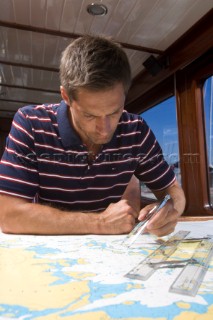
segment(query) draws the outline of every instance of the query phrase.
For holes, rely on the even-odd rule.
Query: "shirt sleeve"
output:
[[[152,190],[161,190],[166,188],[173,183],[176,179],[174,172],[170,166],[166,161],[163,154],[162,150],[155,136],[144,120],[143,120],[141,124],[141,139],[140,152],[138,156],[138,166],[136,170],[135,174],[138,178],[140,180],[145,183],[148,188]]]
[[[34,139],[33,132],[30,121],[26,114],[20,108],[15,115],[12,124],[10,132],[8,137],[7,137],[5,149],[0,163],[0,193],[3,194],[11,195],[33,200],[38,190],[39,183],[39,177],[37,167],[37,162],[34,145]]]

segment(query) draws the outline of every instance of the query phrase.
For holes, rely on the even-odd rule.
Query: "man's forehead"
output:
[[[105,88],[87,88],[81,87],[76,89],[75,92],[76,100],[80,100],[78,99],[82,96],[89,96],[89,95],[93,96],[97,96],[107,94],[113,92],[118,92],[121,94],[125,94],[125,92],[123,84],[120,82]]]
[[[77,101],[76,107],[77,105],[77,110],[81,112],[82,114],[96,116],[94,117],[99,117],[111,115],[115,113],[118,113],[123,110],[123,103],[122,105],[118,105],[104,108],[100,108],[99,105],[87,106],[89,105],[81,106]]]
[[[122,109],[124,105],[125,97],[123,87],[116,86],[108,90],[96,91],[92,91],[84,89],[79,89],[78,94],[76,98],[73,102],[77,109],[82,112],[94,115],[103,115],[103,113],[107,115],[108,114],[109,115],[118,112]]]

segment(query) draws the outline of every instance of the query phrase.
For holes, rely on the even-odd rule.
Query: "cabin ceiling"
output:
[[[213,8],[213,0],[96,0],[95,3],[104,4],[108,9],[106,16],[93,16],[88,14],[86,7],[94,1],[88,0],[0,0],[0,118],[13,116],[15,111],[22,105],[58,102],[61,100],[59,89],[60,84],[58,72],[61,53],[70,42],[77,37],[84,34],[101,34],[110,36],[122,44],[128,56],[132,71],[133,79],[144,70],[143,63],[152,55],[157,59],[163,55],[165,51],[193,26],[197,22]]]

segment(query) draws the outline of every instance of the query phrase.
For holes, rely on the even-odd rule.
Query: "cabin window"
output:
[[[204,104],[205,119],[206,139],[207,152],[208,160],[209,180],[209,192],[211,204],[212,207],[213,205],[213,76],[211,76],[205,81],[204,86],[203,94]]]
[[[181,177],[179,163],[179,152],[178,133],[178,129],[176,111],[176,100],[174,96],[173,96],[168,99],[141,113],[141,115],[150,127],[154,133],[156,137],[162,148],[163,154],[166,160],[172,167],[175,173],[180,184],[181,184]],[[155,198],[153,194],[146,187],[142,182],[141,189],[142,197],[149,198]]]

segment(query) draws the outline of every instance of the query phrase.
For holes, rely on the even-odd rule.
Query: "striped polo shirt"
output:
[[[124,110],[119,121],[117,128],[110,142],[104,145],[92,164],[88,160],[88,151],[78,135],[73,128],[68,119],[68,108],[64,101],[59,104],[28,106],[19,109],[14,118],[10,133],[7,139],[5,150],[0,163],[0,193],[32,200],[36,197],[38,201],[69,210],[92,211],[104,210],[110,203],[114,203],[120,200],[133,174],[147,185],[151,190],[160,190],[169,186],[175,179],[174,172],[163,158],[161,149],[154,135],[146,123],[140,116],[131,114]]]

